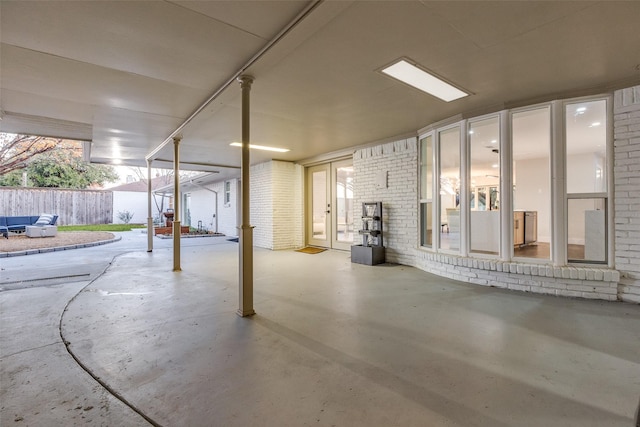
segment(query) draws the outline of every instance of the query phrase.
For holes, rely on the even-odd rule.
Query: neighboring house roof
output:
[[[180,180],[180,186],[181,192],[192,191],[202,188],[203,186],[233,178],[239,178],[240,170],[238,169],[228,169],[222,168],[220,172],[205,172],[191,177],[185,178]],[[167,185],[162,186],[153,191],[157,194],[171,194],[174,192],[173,188],[174,184],[172,182]]]
[[[147,192],[148,190],[147,182],[143,181],[137,181],[125,184],[114,187],[107,189],[113,191],[140,192]],[[165,186],[172,181],[172,178],[167,176],[161,176],[159,177],[153,178],[151,182],[153,191],[161,187]]]

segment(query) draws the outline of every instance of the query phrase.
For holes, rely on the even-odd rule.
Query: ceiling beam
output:
[[[225,165],[201,162],[179,162],[180,165],[203,166],[208,167],[224,168],[239,169],[240,169],[240,166]],[[153,160],[157,162],[162,162],[173,163],[173,160],[167,159],[157,158]]]

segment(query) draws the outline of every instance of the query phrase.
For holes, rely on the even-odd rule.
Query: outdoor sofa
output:
[[[8,232],[15,232],[20,233],[25,231],[27,226],[31,226],[33,225],[40,226],[55,225],[59,215],[47,214],[42,214],[38,216],[0,216],[0,233],[6,238],[8,238]]]

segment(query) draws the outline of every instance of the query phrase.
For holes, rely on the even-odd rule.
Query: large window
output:
[[[551,142],[551,109],[548,105],[547,106],[512,113],[512,172],[513,194],[512,198],[513,210],[513,253],[515,257],[551,259],[551,191],[550,168],[551,160],[550,156]]]
[[[444,250],[459,251],[460,247],[460,236],[461,232],[460,221],[460,126],[456,127],[439,132],[439,182],[440,230],[439,247]]]
[[[229,181],[225,181],[224,186],[224,205],[229,205],[231,201],[231,182]]]
[[[607,140],[607,109],[606,100],[594,100],[596,101],[569,103],[565,104],[565,115],[567,214],[568,221],[567,228],[567,253],[569,261],[580,262],[606,262],[607,242],[607,217],[606,213],[607,195],[607,158],[606,154]]]
[[[608,123],[611,114],[610,97],[552,102],[493,115],[469,119],[434,130],[420,138],[420,246],[434,251],[476,257],[497,257],[504,261],[526,259],[530,261],[562,263],[608,263],[611,244],[609,208],[613,205],[609,194],[610,161],[606,156],[611,144]]]
[[[469,122],[470,174],[469,198],[470,218],[470,250],[477,253],[498,255],[500,246],[500,215],[499,208],[500,204],[499,191],[500,187],[499,118],[498,116],[476,121]]]
[[[420,174],[421,178],[420,185],[420,202],[421,234],[420,244],[424,247],[432,247],[433,243],[433,137],[429,135],[421,139],[420,150]]]

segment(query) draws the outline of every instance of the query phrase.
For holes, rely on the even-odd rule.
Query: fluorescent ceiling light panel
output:
[[[448,102],[464,97],[468,96],[469,94],[457,88],[414,65],[403,59],[381,70],[382,72],[416,88],[441,99]]]
[[[254,149],[269,151],[280,152],[282,153],[290,151],[289,149],[265,146],[249,144],[249,148]],[[229,145],[237,147],[242,147],[242,143],[236,142],[234,142]]]

